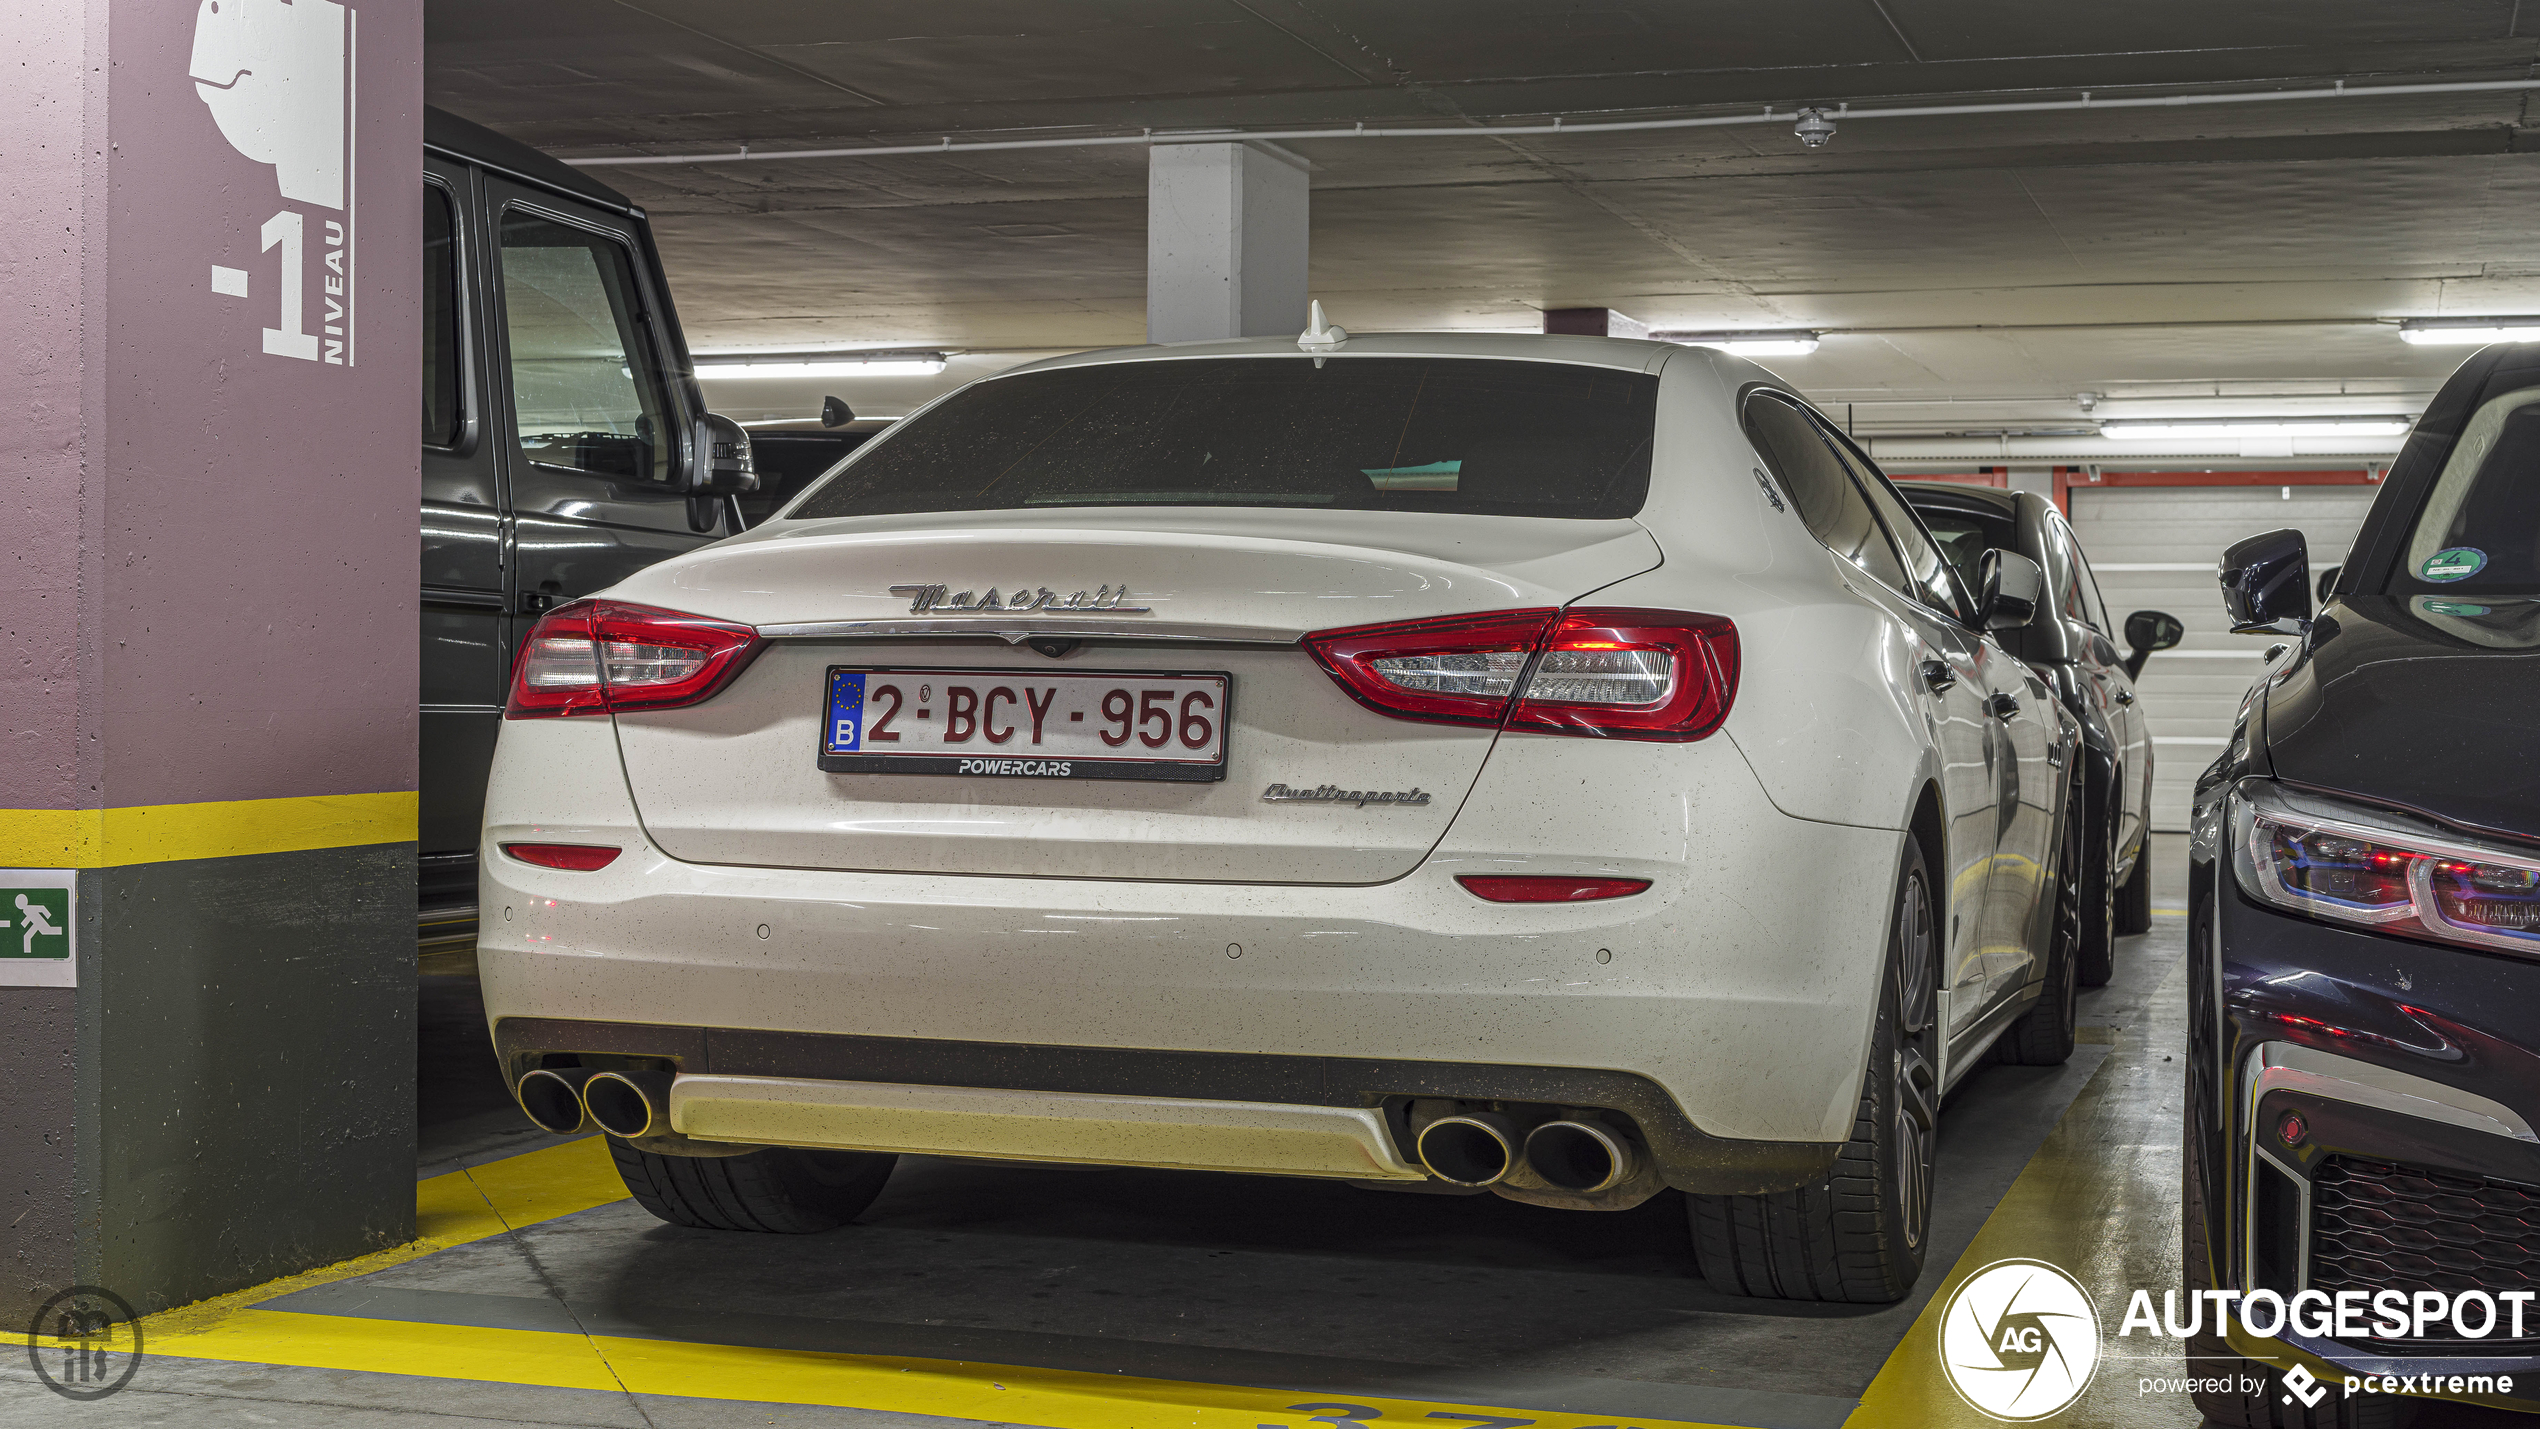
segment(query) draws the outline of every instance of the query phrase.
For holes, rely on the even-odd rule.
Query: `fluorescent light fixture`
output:
[[[700,357],[694,365],[699,378],[720,380],[750,378],[916,377],[940,374],[946,367],[945,354],[934,352],[880,351],[868,354],[839,352],[817,354],[773,353]]]
[[[1789,356],[1807,355],[1817,350],[1820,340],[1816,331],[1738,331],[1732,332],[1651,334],[1657,339],[1683,345],[1712,347],[1742,357]]]
[[[2402,322],[2399,334],[2403,341],[2413,344],[2461,345],[2540,340],[2540,317],[2518,316],[2459,319],[2410,320]]]
[[[2115,440],[2191,440],[2213,437],[2388,437],[2405,435],[2411,421],[2407,418],[2371,416],[2354,417],[2331,416],[2314,418],[2242,418],[2112,421],[2100,425],[2100,435]]]

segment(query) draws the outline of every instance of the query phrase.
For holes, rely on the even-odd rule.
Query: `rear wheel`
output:
[[[2118,891],[2115,901],[2114,931],[2125,937],[2149,932],[2152,919],[2151,852],[2147,836],[2131,874]]]
[[[666,1156],[640,1150],[613,1136],[610,1151],[628,1191],[648,1212],[673,1225],[703,1229],[805,1235],[833,1229],[857,1216],[879,1195],[897,1160],[894,1154],[771,1148],[743,1155],[719,1157]]]
[[[1940,953],[1934,905],[1922,852],[1909,837],[1899,875],[1874,1033],[1852,1133],[1828,1178],[1796,1190],[1760,1196],[1686,1196],[1697,1255],[1710,1288],[1728,1295],[1858,1303],[1892,1303],[1908,1295],[1922,1268],[1928,1237],[1939,1100],[1937,990]]]
[[[2113,978],[2117,924],[2117,880],[2115,876],[2116,841],[2113,826],[2088,839],[2080,886],[2080,934],[2077,983],[2084,988],[2105,986]]]
[[[2070,800],[2052,887],[2053,906],[2045,954],[2046,978],[2039,1000],[2004,1033],[1997,1045],[2002,1060],[2016,1065],[2049,1066],[2067,1062],[2075,1046],[2085,850],[2082,808],[2077,787]]]

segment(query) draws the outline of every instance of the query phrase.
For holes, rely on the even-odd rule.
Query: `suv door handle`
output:
[[[1943,692],[1957,684],[1957,676],[1943,660],[1927,660],[1920,663],[1919,673],[1930,690],[1935,694]]]
[[[2021,708],[2019,701],[2009,694],[1997,692],[1989,698],[1987,707],[1992,714],[1999,719],[2007,721],[2018,715]]]

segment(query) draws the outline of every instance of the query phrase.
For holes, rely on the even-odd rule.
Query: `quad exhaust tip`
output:
[[[585,1129],[588,1120],[582,1096],[583,1086],[597,1073],[587,1068],[541,1069],[528,1072],[519,1082],[516,1091],[518,1101],[527,1117],[542,1130],[559,1135],[575,1134]]]
[[[1630,1178],[1635,1168],[1635,1154],[1631,1145],[1608,1128],[1592,1122],[1560,1119],[1535,1127],[1525,1140],[1524,1153],[1529,1167],[1548,1184],[1562,1190],[1585,1194],[1604,1193]]]
[[[1458,1186],[1485,1187],[1500,1181],[1516,1163],[1519,1141],[1513,1122],[1497,1112],[1479,1112],[1438,1118],[1422,1128],[1415,1146],[1423,1167],[1440,1179]]]
[[[637,1070],[633,1071],[604,1071],[591,1075],[582,1085],[582,1102],[591,1122],[604,1132],[629,1140],[671,1132],[667,1095],[675,1075],[669,1071]]]

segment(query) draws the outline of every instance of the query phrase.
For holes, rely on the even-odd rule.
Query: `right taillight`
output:
[[[1673,741],[1699,740],[1719,727],[1731,708],[1740,666],[1735,626],[1723,617],[1646,609],[1579,609],[1567,611],[1523,610],[1335,630],[1306,637],[1306,647],[1354,699],[1392,717],[1421,721],[1489,725],[1549,733]]]

